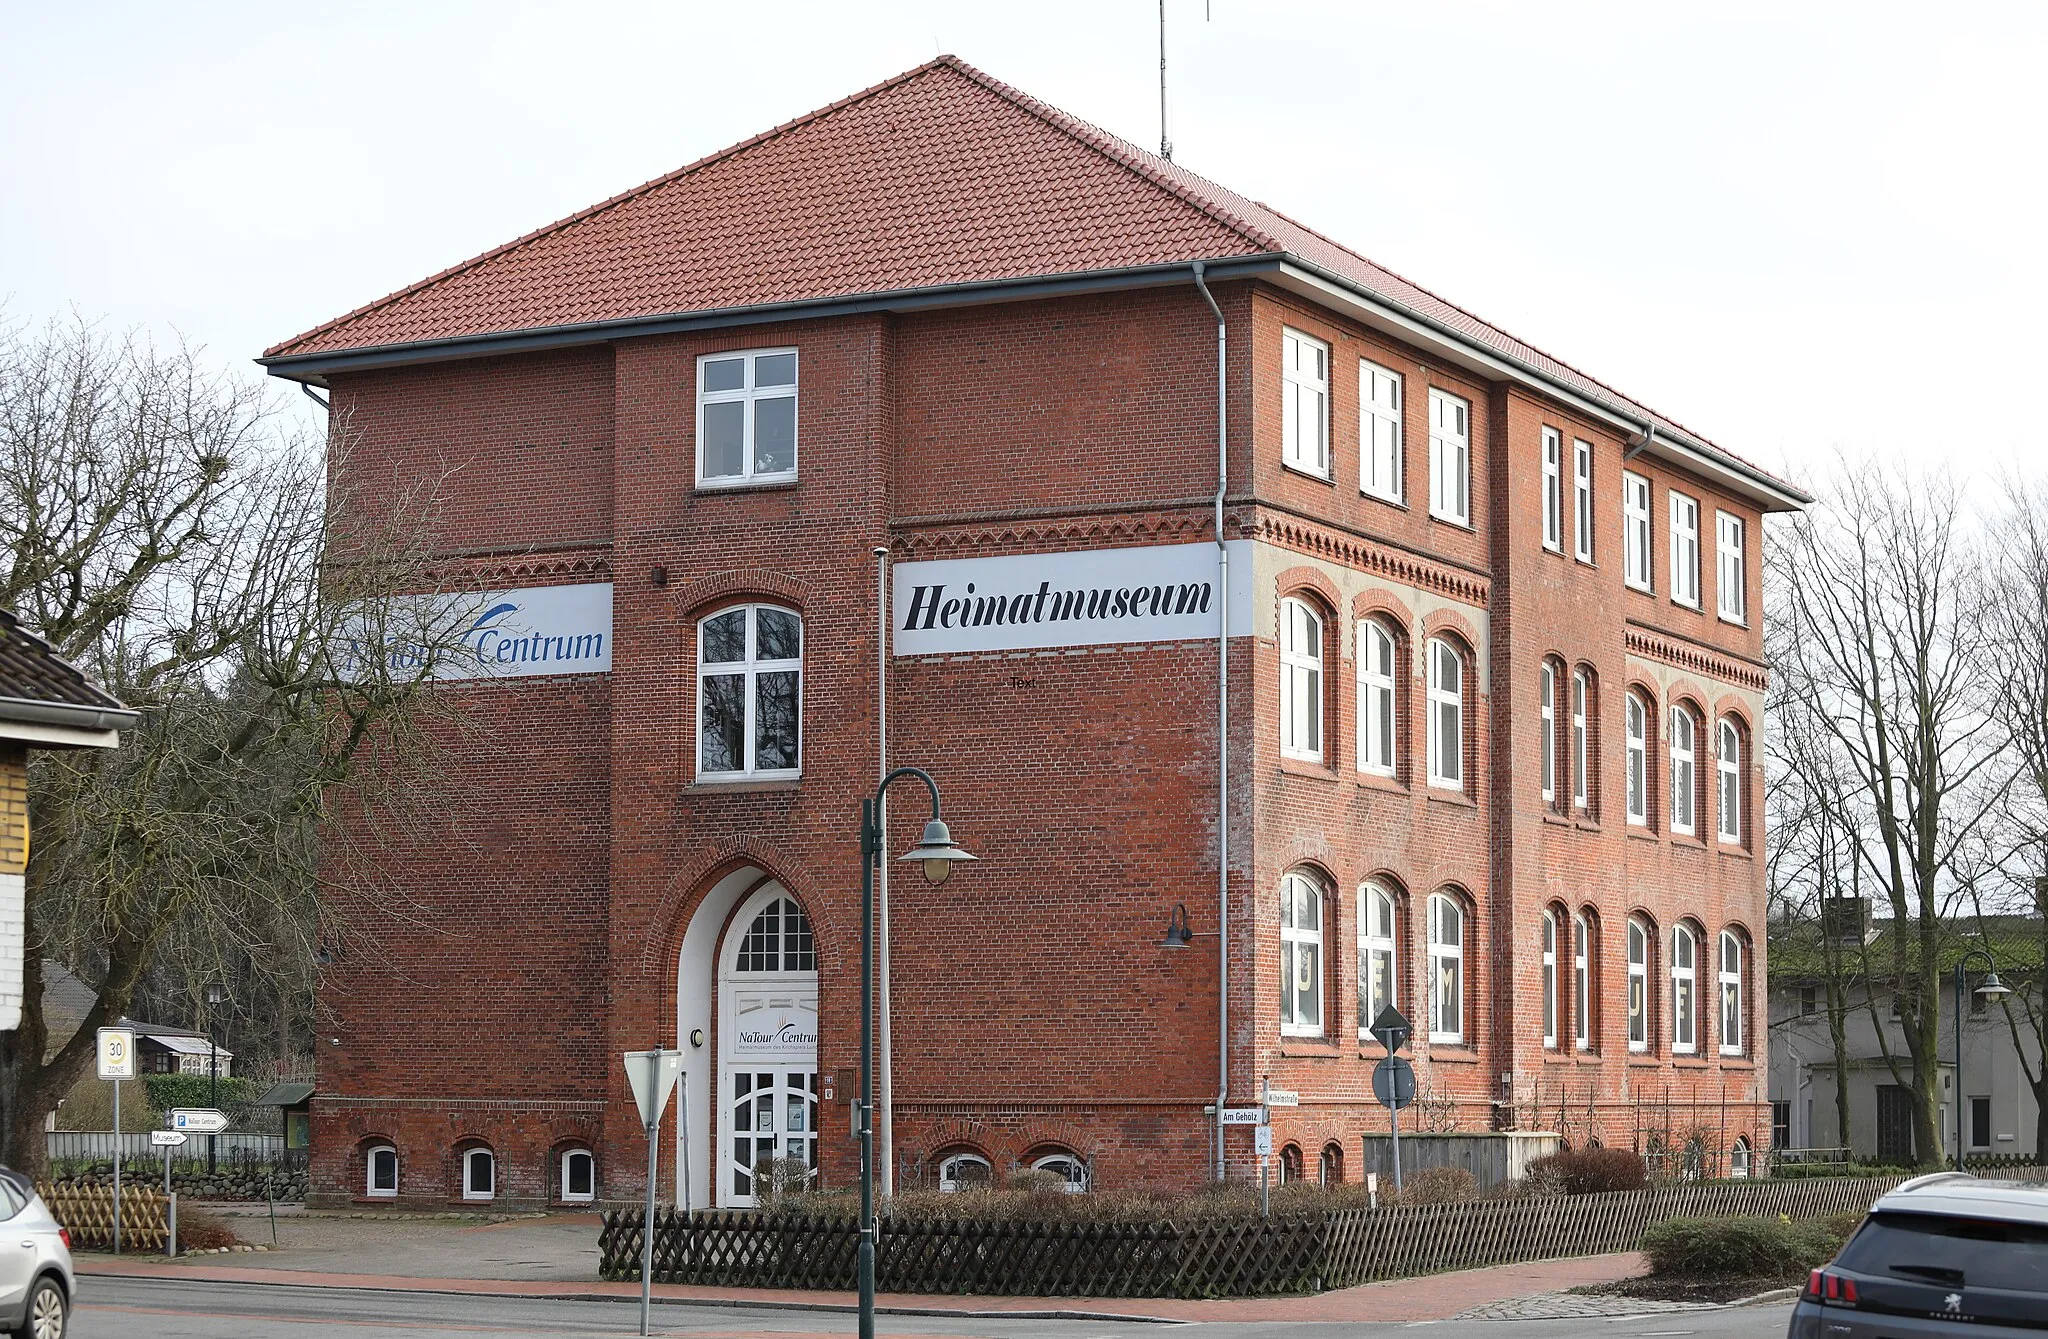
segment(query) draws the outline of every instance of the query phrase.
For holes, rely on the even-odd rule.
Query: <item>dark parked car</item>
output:
[[[1910,1180],[1881,1197],[1832,1263],[1812,1272],[1790,1319],[1789,1339],[1919,1339],[1936,1336],[1967,1336],[1978,1339],[2025,1335],[2039,1339],[2048,1327],[2048,1185],[1974,1178],[1962,1173],[1938,1173]]]

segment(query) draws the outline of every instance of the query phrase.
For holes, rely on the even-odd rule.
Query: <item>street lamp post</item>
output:
[[[207,1016],[206,1027],[210,1050],[209,1069],[209,1107],[219,1109],[218,1090],[218,1046],[215,1038],[214,1011],[228,998],[225,989],[219,982],[209,983],[206,989]],[[209,1132],[208,1137],[208,1172],[211,1176],[217,1173],[217,1136]]]
[[[1965,1125],[1969,1117],[1964,1105],[1962,1023],[1968,966],[1973,960],[1981,959],[1988,973],[1974,993],[1988,1001],[1994,1001],[2012,993],[1998,977],[1994,961],[1982,947],[1971,947],[1958,958],[1954,971],[1953,1011],[1955,1103],[1956,1117],[1956,1147],[1955,1166],[1959,1170],[1963,1167],[1965,1147]]]
[[[935,885],[945,882],[954,864],[977,859],[953,843],[941,816],[939,791],[933,778],[920,768],[902,767],[886,773],[871,799],[863,799],[861,820],[862,902],[859,1131],[861,1146],[860,1195],[860,1231],[858,1247],[859,1339],[874,1339],[876,1231],[874,1214],[873,1075],[875,908],[875,877],[882,847],[880,816],[882,797],[891,783],[907,775],[922,779],[930,793],[932,814],[919,844],[898,860],[920,864],[927,880]]]

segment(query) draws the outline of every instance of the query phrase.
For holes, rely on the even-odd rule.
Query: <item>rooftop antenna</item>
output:
[[[1159,30],[1160,121],[1161,127],[1160,156],[1170,162],[1172,158],[1172,146],[1167,127],[1167,116],[1165,0],[1158,0]],[[1211,19],[1209,0],[1205,0],[1205,23]]]

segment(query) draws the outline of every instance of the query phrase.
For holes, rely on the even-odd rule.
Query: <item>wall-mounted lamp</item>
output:
[[[690,1044],[695,1048],[701,1048],[705,1045],[706,1033],[702,1028],[692,1029],[689,1035]]]
[[[1170,917],[1169,925],[1164,938],[1159,946],[1163,949],[1185,949],[1191,947],[1193,939],[1219,937],[1219,932],[1193,932],[1190,927],[1185,903],[1177,903]]]

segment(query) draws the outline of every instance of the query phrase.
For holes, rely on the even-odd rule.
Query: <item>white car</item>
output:
[[[75,1284],[68,1232],[55,1220],[27,1177],[0,1166],[0,1326],[19,1339],[64,1339]]]

